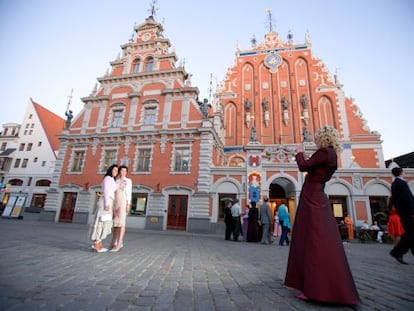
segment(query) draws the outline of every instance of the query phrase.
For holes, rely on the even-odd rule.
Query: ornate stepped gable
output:
[[[88,97],[82,98],[85,107],[72,123],[68,137],[68,150],[65,161],[69,163],[74,148],[91,144],[91,152],[87,154],[92,156],[94,165],[101,167],[103,149],[112,146],[117,150],[116,159],[129,158],[130,172],[134,172],[136,156],[135,151],[136,146],[143,145],[153,146],[154,157],[152,161],[156,163],[158,157],[168,164],[171,158],[171,145],[176,146],[184,142],[193,149],[192,163],[198,168],[199,145],[201,129],[209,113],[198,100],[198,87],[191,87],[190,75],[186,72],[182,63],[177,65],[177,56],[171,48],[170,41],[163,36],[163,27],[150,15],[143,24],[134,27],[134,36],[125,44],[121,46],[122,52],[114,61],[110,62],[111,67],[103,77],[98,78],[99,83]],[[210,160],[221,163],[223,155],[211,157],[212,154],[220,153],[221,146],[217,135],[210,139],[210,144],[216,147],[208,151]],[[155,188],[160,175],[147,179],[151,187]],[[83,177],[70,175],[69,177],[62,176],[60,183],[64,184],[70,180]],[[90,184],[99,184],[101,176],[97,175],[95,169]],[[156,174],[162,168],[156,164],[151,171]],[[193,187],[195,180],[188,180],[187,184]],[[153,108],[153,116],[147,113]],[[194,169],[192,175],[197,175],[197,170]],[[172,168],[166,168],[167,173]],[[212,127],[208,132],[213,132]]]
[[[306,34],[305,43],[293,43],[293,35],[289,32],[287,41],[280,40],[276,32],[271,31],[265,35],[264,42],[256,45],[256,38],[252,39],[251,49],[237,51],[234,65],[229,69],[216,95],[224,106],[224,117],[226,126],[225,147],[244,146],[250,141],[253,126],[258,141],[265,145],[271,145],[270,151],[276,148],[275,145],[282,145],[286,148],[304,140],[313,140],[313,132],[325,125],[331,125],[338,129],[341,135],[344,149],[341,163],[346,166],[352,157],[360,167],[372,168],[383,167],[383,157],[380,136],[378,132],[371,132],[359,109],[352,98],[346,97],[336,75],[332,77],[323,62],[313,56],[309,36]]]

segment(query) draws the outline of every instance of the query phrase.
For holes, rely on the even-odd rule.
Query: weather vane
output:
[[[273,32],[272,16],[272,10],[273,9],[270,8],[266,9],[267,14],[268,12],[268,18],[269,32]]]
[[[151,16],[154,17],[155,17],[156,13],[156,11],[159,9],[155,7],[157,0],[152,0],[152,3],[151,3],[149,11],[151,12]]]

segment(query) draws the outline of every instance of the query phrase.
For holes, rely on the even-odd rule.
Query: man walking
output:
[[[262,226],[263,231],[262,236],[261,243],[264,244],[270,244],[271,240],[270,235],[270,225],[272,221],[271,217],[270,208],[269,204],[268,203],[269,200],[267,196],[264,196],[263,199],[264,203],[262,205],[260,209],[260,219]]]
[[[394,167],[391,172],[395,178],[391,186],[392,200],[395,207],[400,218],[401,223],[405,231],[401,238],[400,242],[391,250],[390,255],[396,259],[400,264],[408,264],[403,260],[403,256],[410,248],[414,256],[414,197],[407,183],[403,177],[403,170],[399,167]]]

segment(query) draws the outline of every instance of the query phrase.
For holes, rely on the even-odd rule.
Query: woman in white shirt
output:
[[[111,252],[116,252],[120,250],[123,246],[123,240],[125,235],[125,231],[126,217],[130,210],[130,206],[132,197],[132,180],[126,177],[128,170],[127,166],[123,165],[119,165],[119,175],[117,179],[116,178],[117,189],[115,193],[115,202],[113,218],[113,235],[112,239]]]

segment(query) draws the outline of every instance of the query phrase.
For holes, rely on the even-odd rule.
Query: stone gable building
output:
[[[133,184],[133,198],[131,214],[127,216],[127,227],[209,233],[223,231],[223,208],[227,201],[240,198],[242,206],[251,201],[260,201],[263,195],[269,195],[273,211],[281,199],[286,200],[293,219],[305,175],[298,171],[294,158],[297,143],[305,142],[308,154],[314,152],[313,135],[323,125],[331,125],[339,130],[344,150],[339,157],[339,169],[325,187],[338,221],[349,213],[357,225],[365,220],[385,222],[387,205],[392,179],[389,169],[385,168],[380,134],[370,130],[354,100],[345,95],[337,76],[331,76],[322,61],[313,56],[310,40],[307,34],[303,43],[294,43],[291,32],[284,42],[274,30],[267,33],[261,44],[253,37],[250,48],[237,50],[235,60],[215,94],[212,103],[198,100],[199,90],[191,85],[190,76],[179,62],[168,39],[163,37],[163,26],[151,16],[134,28],[135,36],[122,46],[120,56],[110,63],[111,69],[98,82],[91,94],[83,99],[84,107],[59,136],[60,148],[45,207],[38,219],[46,221],[90,223],[93,219],[103,176],[108,166],[114,163],[127,165]],[[408,171],[409,185],[414,189],[414,172]]]

